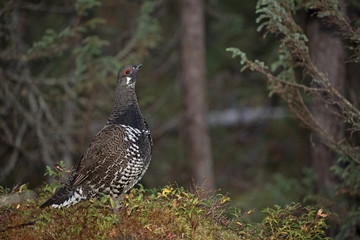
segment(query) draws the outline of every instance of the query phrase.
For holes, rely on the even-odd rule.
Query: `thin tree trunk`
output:
[[[200,186],[205,185],[209,188],[214,188],[211,152],[210,149],[210,140],[206,118],[207,109],[206,92],[204,36],[204,9],[203,0],[180,0],[181,10],[182,32],[181,44],[182,62],[182,82],[184,87],[185,101],[186,107],[185,116],[186,139],[191,171],[196,185]]]
[[[336,29],[330,26],[326,26],[317,19],[313,19],[309,22],[308,29],[310,53],[315,64],[321,72],[327,74],[330,83],[342,91],[345,79],[345,55],[344,46],[339,35],[336,35]],[[318,190],[331,186],[335,183],[335,175],[330,169],[330,167],[336,164],[337,155],[322,143],[321,137],[315,134],[313,138],[315,145],[312,152],[312,160],[314,169],[318,176],[317,186]],[[336,140],[340,140],[343,136],[344,129],[343,124],[336,115],[333,114],[329,108],[333,108],[336,106],[327,106],[315,98],[312,107],[313,114],[316,119]]]
[[[72,130],[74,125],[75,115],[74,117],[75,111],[75,103],[71,98],[67,98],[64,103],[63,110],[64,110],[63,117],[63,122],[64,122],[63,126],[65,130],[65,134],[68,135],[68,139],[64,139],[64,145],[62,150],[63,154],[63,159],[65,166],[66,169],[71,169],[73,162],[74,144],[72,140]]]

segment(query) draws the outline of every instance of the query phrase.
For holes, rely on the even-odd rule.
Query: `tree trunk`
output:
[[[64,145],[62,149],[63,157],[63,161],[66,169],[71,169],[73,166],[73,164],[74,142],[72,141],[72,137],[71,133],[74,125],[75,115],[75,103],[71,98],[67,98],[64,103],[63,110],[64,110],[63,115],[63,127],[65,131],[65,134],[68,135],[68,138],[64,139]]]
[[[311,55],[315,64],[319,70],[327,75],[330,83],[336,87],[342,92],[345,79],[345,55],[344,46],[339,35],[336,34],[336,30],[334,27],[326,25],[326,26],[317,19],[311,19],[308,25],[309,45]],[[315,144],[312,151],[312,160],[314,169],[318,176],[317,187],[318,190],[329,187],[335,183],[335,175],[330,169],[330,167],[336,164],[337,155],[322,143],[322,138],[314,133],[313,139]],[[343,136],[344,129],[343,124],[330,110],[329,108],[333,108],[336,106],[326,106],[316,98],[315,98],[311,109],[316,120],[327,130],[329,134],[333,136],[335,140],[340,140]]]
[[[213,188],[214,184],[212,168],[212,161],[210,147],[210,140],[206,118],[207,107],[206,94],[205,66],[204,33],[204,11],[203,0],[180,0],[181,10],[182,32],[181,44],[182,64],[182,81],[184,89],[186,109],[185,112],[185,126],[187,147],[191,170],[196,185],[201,186],[205,186],[209,188]]]

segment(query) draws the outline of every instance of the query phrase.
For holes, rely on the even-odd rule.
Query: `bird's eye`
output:
[[[127,69],[124,71],[124,75],[126,75],[130,74],[131,70],[132,69]]]

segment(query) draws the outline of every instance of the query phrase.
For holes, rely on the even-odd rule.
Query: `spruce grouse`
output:
[[[152,152],[152,140],[148,126],[139,108],[135,91],[135,86],[137,74],[139,69],[142,65],[134,66],[126,66],[122,67],[118,74],[116,85],[114,106],[106,124],[96,135],[75,169],[61,188],[57,190],[53,196],[40,206],[41,208],[49,206],[55,207],[69,207],[83,200],[93,198],[104,194],[114,199],[115,207],[118,208],[118,203],[124,193],[130,189],[142,178],[150,163]]]

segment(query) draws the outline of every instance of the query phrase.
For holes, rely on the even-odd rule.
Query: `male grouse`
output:
[[[62,187],[56,191],[53,196],[40,206],[43,208],[48,206],[57,207],[69,207],[85,199],[90,199],[104,194],[114,199],[115,208],[118,209],[118,203],[124,194],[140,180],[146,171],[150,163],[152,152],[152,140],[148,125],[143,117],[139,108],[135,91],[135,84],[138,71],[142,64],[135,66],[126,66],[122,67],[118,74],[115,93],[115,99],[113,109],[105,126],[96,135],[75,169]]]

